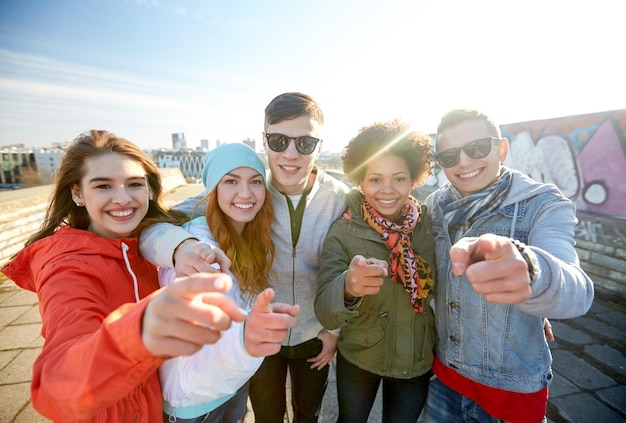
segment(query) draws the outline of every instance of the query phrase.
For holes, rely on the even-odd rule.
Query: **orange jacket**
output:
[[[139,256],[136,238],[106,239],[87,231],[64,227],[54,234],[29,246],[1,270],[20,287],[37,292],[42,320],[42,335],[45,341],[42,351],[34,365],[31,389],[33,405],[42,415],[56,422],[141,422],[150,423],[162,421],[162,399],[157,370],[163,361],[153,356],[144,346],[141,339],[142,316],[149,298],[145,298],[159,288],[156,267]]]

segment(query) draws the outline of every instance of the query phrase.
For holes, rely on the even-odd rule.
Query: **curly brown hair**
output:
[[[410,176],[414,186],[421,186],[432,173],[434,159],[431,140],[430,136],[411,129],[409,124],[396,119],[388,122],[378,122],[361,129],[357,136],[353,138],[342,151],[343,170],[350,181],[356,185],[360,185],[363,180],[369,162],[382,155],[393,155],[405,160],[410,172]]]

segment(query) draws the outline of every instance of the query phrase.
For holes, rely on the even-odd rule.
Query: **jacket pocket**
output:
[[[384,337],[385,333],[382,327],[378,325],[374,326],[366,327],[349,328],[351,329],[343,328],[346,341],[350,344],[357,346],[369,348],[373,347],[380,343]]]

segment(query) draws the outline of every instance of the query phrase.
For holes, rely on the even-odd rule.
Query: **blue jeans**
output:
[[[178,418],[164,414],[164,423],[174,422],[177,423],[237,423],[244,417],[247,411],[247,401],[250,381],[248,381],[240,388],[237,391],[233,397],[223,404],[205,415],[194,418]]]
[[[462,395],[441,382],[435,377],[430,384],[428,395],[427,403],[419,423],[438,423],[442,422],[451,423],[503,423],[503,421],[490,415],[479,405],[474,401]],[[547,422],[545,416],[541,423]]]
[[[382,422],[397,423],[415,423],[419,416],[427,396],[430,373],[410,379],[399,379],[383,377],[359,368],[351,363],[338,352],[337,357],[337,392],[339,407],[338,423],[350,423],[367,422],[369,415],[377,394],[381,382],[382,380]]]
[[[329,366],[325,366],[322,370],[312,369],[307,359],[318,355],[322,348],[322,344],[318,337],[295,346],[283,346],[277,354],[265,358],[262,365],[251,380],[249,395],[254,412],[256,423],[283,423],[286,409],[286,378],[288,369],[291,379],[292,405],[294,413],[293,423],[317,422],[327,383]]]

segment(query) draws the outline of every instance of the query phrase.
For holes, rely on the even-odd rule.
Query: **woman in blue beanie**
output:
[[[293,326],[300,307],[279,303],[269,304],[274,295],[267,278],[274,256],[274,246],[269,235],[274,214],[271,196],[266,193],[264,163],[253,149],[242,143],[222,144],[204,157],[202,178],[207,194],[198,204],[206,207],[206,216],[198,217],[182,225],[200,240],[221,248],[232,261],[230,269],[233,284],[229,294],[241,308],[250,311],[245,323],[233,325],[215,345],[204,345],[201,350],[191,356],[174,358],[164,363],[160,369],[165,422],[239,422],[247,411],[248,381],[262,363],[263,357],[277,352],[289,328]],[[162,287],[175,282],[174,268],[160,269],[159,278]]]

